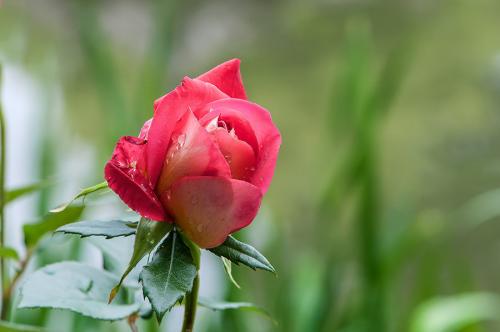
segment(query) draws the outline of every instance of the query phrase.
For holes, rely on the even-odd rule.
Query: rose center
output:
[[[246,179],[250,176],[254,169],[255,161],[255,155],[252,149],[248,143],[239,139],[233,126],[230,121],[226,121],[217,116],[208,123],[205,127],[208,133],[210,133],[217,143],[221,152],[228,164],[231,170],[232,177],[238,179]]]

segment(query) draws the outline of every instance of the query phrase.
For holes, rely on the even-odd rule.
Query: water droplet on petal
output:
[[[198,224],[196,228],[197,231],[201,233],[203,230],[203,225],[202,224]]]
[[[229,132],[229,134],[232,138],[237,139],[238,139],[237,134],[236,136],[235,130],[233,127]]]
[[[184,134],[180,134],[177,138],[178,149],[179,148],[181,148],[184,144],[186,139],[186,135]]]
[[[205,127],[208,133],[209,132],[216,130],[218,127],[219,116],[215,116]]]

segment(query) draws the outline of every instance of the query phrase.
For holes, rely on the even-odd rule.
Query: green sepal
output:
[[[255,270],[260,269],[275,273],[275,269],[264,256],[253,247],[249,245],[237,240],[233,236],[228,236],[225,242],[221,245],[217,247],[208,250],[219,256],[224,257],[228,259],[234,263],[238,265],[240,263],[245,265]]]

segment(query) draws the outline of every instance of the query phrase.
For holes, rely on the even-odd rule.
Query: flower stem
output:
[[[22,261],[21,259],[19,267],[13,278],[9,285],[6,286],[2,295],[2,301],[3,305],[1,311],[1,320],[8,320],[10,303],[13,293],[18,282],[21,277],[26,269],[35,250],[35,248],[30,248],[27,252],[26,256]]]
[[[0,102],[0,147],[0,211],[0,247],[4,247],[5,231],[4,209],[5,199],[5,159],[6,155],[5,128],[5,124],[3,112]],[[0,268],[1,286],[1,290],[2,298],[5,293],[5,289],[7,284],[7,279],[5,261],[4,257],[0,257]],[[6,318],[5,316],[7,311],[6,309],[9,304],[2,301],[1,306],[1,318],[2,320]],[[1,66],[0,68],[0,81],[2,75]]]
[[[193,260],[197,270],[196,276],[193,282],[192,290],[186,294],[185,301],[184,322],[183,320],[182,332],[192,332],[194,327],[195,320],[196,314],[198,297],[200,280],[199,276],[200,262],[200,254],[201,256],[200,248],[195,244],[184,236],[183,235],[183,239],[185,243],[190,249]]]

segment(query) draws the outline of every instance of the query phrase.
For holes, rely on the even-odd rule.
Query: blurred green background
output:
[[[109,158],[118,136],[137,134],[143,122],[151,117],[153,100],[176,86],[184,75],[193,77],[232,57],[242,59],[242,74],[249,98],[269,109],[284,138],[273,183],[256,222],[237,236],[254,245],[269,258],[278,271],[278,277],[240,267],[233,269],[241,291],[230,284],[219,261],[208,255],[203,258],[201,294],[225,300],[252,301],[267,309],[279,325],[251,312],[214,313],[201,308],[195,331],[400,331],[423,332],[462,331],[498,331],[500,314],[500,112],[500,2],[496,0],[405,0],[177,1],[7,0],[0,3],[0,61],[3,67],[1,98],[8,125],[8,157],[7,182],[10,188],[50,178],[56,184],[8,207],[7,243],[22,250],[21,224],[35,220],[82,188],[102,181],[104,162]],[[14,317],[17,322],[46,326],[48,331],[128,331],[126,323],[97,322],[65,311],[17,310]],[[93,242],[50,236],[40,247],[30,269],[63,259],[83,259],[97,266],[107,266]],[[122,213],[126,209],[111,194],[90,201],[85,216],[104,218]],[[140,322],[140,331],[179,330],[182,308],[173,309],[159,330],[153,323]],[[115,259],[127,261],[130,254],[129,242],[115,243]]]

